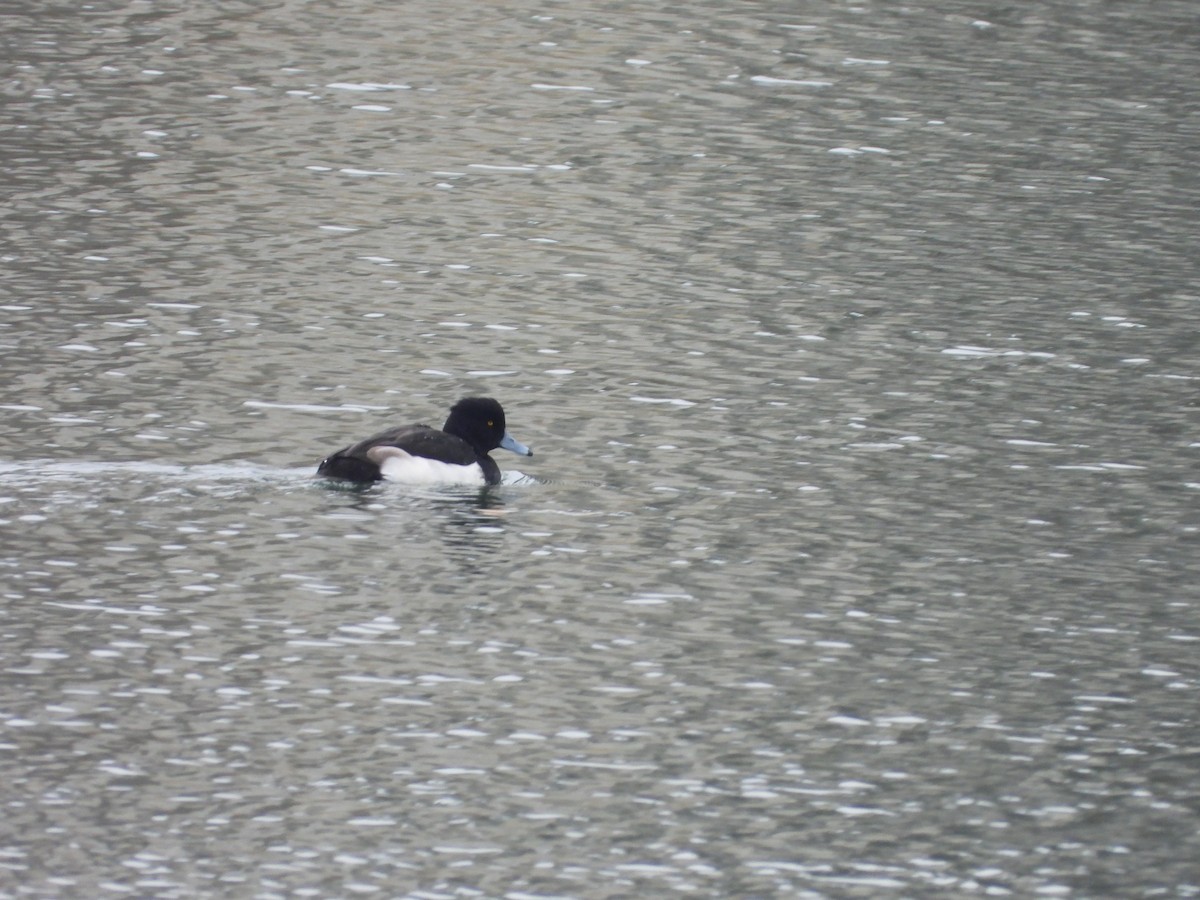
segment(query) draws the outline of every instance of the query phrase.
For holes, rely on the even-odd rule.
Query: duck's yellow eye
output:
[[[490,429],[490,427],[494,427],[494,422],[493,420],[489,420],[487,421],[487,425]]]

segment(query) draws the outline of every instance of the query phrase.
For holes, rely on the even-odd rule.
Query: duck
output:
[[[322,460],[318,466],[316,475],[349,482],[370,483],[383,480],[426,485],[496,485],[501,479],[501,469],[489,455],[490,450],[504,449],[521,456],[533,457],[532,450],[512,437],[507,430],[504,410],[498,401],[489,397],[466,397],[454,404],[441,430],[422,424],[393,427],[339,450]]]

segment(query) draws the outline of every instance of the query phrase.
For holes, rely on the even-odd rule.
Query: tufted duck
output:
[[[347,481],[366,482],[385,480],[419,484],[498,484],[501,476],[499,467],[488,454],[493,449],[502,448],[524,456],[533,456],[532,450],[511,437],[506,430],[504,411],[496,399],[473,397],[461,399],[453,406],[441,431],[419,424],[395,427],[339,450],[320,462],[316,474]]]

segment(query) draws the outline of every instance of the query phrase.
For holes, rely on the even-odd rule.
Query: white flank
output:
[[[457,465],[412,455],[397,447],[376,446],[367,451],[367,456],[378,465],[385,480],[412,485],[461,485],[482,486],[485,481],[479,464]]]

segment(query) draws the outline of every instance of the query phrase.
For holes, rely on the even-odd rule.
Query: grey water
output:
[[[1200,188],[1199,32],[1193,2],[988,4],[970,2],[692,3],[56,2],[8,1],[0,30],[0,897],[1200,897],[1200,293],[1196,241]],[[532,459],[496,452],[505,482],[488,490],[337,487],[311,477],[323,455],[392,423],[439,422],[456,398],[495,395]]]

